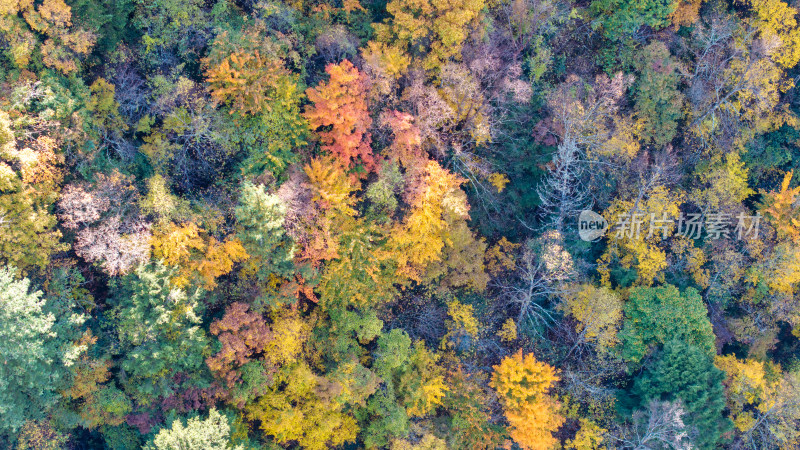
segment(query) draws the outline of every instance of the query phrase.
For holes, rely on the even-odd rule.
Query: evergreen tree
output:
[[[165,381],[181,371],[197,378],[205,373],[199,371],[205,368],[204,357],[207,352],[209,341],[200,325],[199,291],[187,292],[174,286],[171,281],[175,274],[175,270],[166,268],[161,261],[153,264],[140,266],[130,274],[113,283],[116,304],[112,313],[117,328],[120,350],[124,352],[121,367],[127,376],[125,389],[141,403],[148,404],[157,396],[170,392],[170,388]]]
[[[30,292],[30,281],[26,278],[15,280],[16,270],[3,265],[0,269],[0,418],[0,445],[4,434],[16,432],[27,420],[41,420],[51,411],[60,397],[59,390],[67,387],[70,380],[69,366],[80,353],[80,348],[72,346],[69,340],[84,318],[74,315],[56,316],[40,290]]]
[[[646,406],[651,400],[666,401],[680,401],[685,411],[684,421],[689,431],[689,438],[698,449],[712,449],[722,442],[722,434],[732,430],[732,422],[722,414],[725,407],[725,396],[723,384],[725,373],[714,365],[713,358],[703,349],[679,340],[673,340],[666,344],[660,358],[635,381],[633,393],[642,401],[641,405]]]

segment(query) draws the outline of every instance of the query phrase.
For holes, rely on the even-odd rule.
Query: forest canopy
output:
[[[362,449],[421,450],[796,449],[800,440],[800,95],[800,3],[788,0],[0,0],[0,449],[149,450]]]

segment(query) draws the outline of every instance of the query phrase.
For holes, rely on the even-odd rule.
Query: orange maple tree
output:
[[[327,65],[325,70],[330,76],[329,81],[307,90],[306,94],[313,104],[307,107],[304,115],[309,122],[311,128],[317,131],[324,150],[331,152],[344,167],[352,167],[360,162],[371,172],[377,167],[370,145],[371,140],[368,130],[372,123],[367,104],[367,77],[346,59],[340,63]]]

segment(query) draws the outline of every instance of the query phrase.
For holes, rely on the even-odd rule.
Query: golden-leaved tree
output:
[[[162,232],[155,234],[152,241],[153,249],[153,256],[163,260],[166,265],[179,267],[176,277],[172,279],[173,284],[180,287],[187,286],[193,277],[198,275],[203,286],[208,289],[213,289],[216,285],[217,278],[228,273],[232,270],[235,263],[245,261],[249,256],[238,239],[231,238],[219,243],[213,236],[201,237],[203,231],[195,223],[189,222],[183,225],[171,224]]]
[[[77,72],[80,68],[80,59],[88,55],[96,41],[96,36],[91,32],[72,25],[72,8],[62,0],[45,0],[41,2],[35,2],[31,0],[9,0],[0,3],[0,32],[8,47],[7,53],[15,67],[19,69],[26,69],[35,55],[37,45],[44,65],[66,74]],[[40,45],[37,33],[45,39]]]
[[[441,260],[444,248],[451,240],[450,230],[447,225],[447,213],[462,217],[467,217],[468,207],[465,194],[459,187],[465,180],[443,168],[436,161],[429,161],[420,180],[411,201],[411,209],[403,223],[397,225],[390,240],[389,246],[395,254],[398,264],[398,273],[414,280],[419,280],[430,263]]]
[[[491,384],[503,403],[506,418],[511,426],[510,435],[522,449],[538,450],[558,448],[558,440],[552,435],[566,420],[558,413],[559,403],[548,394],[550,387],[559,379],[552,367],[543,362],[537,361],[532,354],[523,355],[521,350],[513,355],[503,359],[500,364],[494,367]]]
[[[386,5],[387,12],[393,17],[382,24],[375,24],[377,42],[371,43],[368,55],[381,55],[390,72],[400,73],[406,70],[411,59],[419,59],[426,70],[439,70],[449,59],[460,59],[461,49],[469,34],[470,26],[479,20],[481,11],[487,3],[483,0],[459,0],[453,1],[431,0],[392,0]]]

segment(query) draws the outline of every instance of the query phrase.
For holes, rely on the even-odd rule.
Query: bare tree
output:
[[[549,167],[547,175],[537,189],[541,202],[541,210],[544,217],[546,226],[552,226],[562,233],[565,220],[570,214],[592,206],[591,194],[585,181],[585,172],[589,162],[586,156],[586,152],[598,149],[613,136],[618,120],[616,114],[625,91],[633,80],[619,73],[613,78],[609,78],[604,75],[598,76],[593,86],[576,76],[571,76],[548,96],[548,105],[551,115],[549,120],[551,131],[559,137],[560,143]]]
[[[75,245],[75,252],[87,261],[100,265],[107,274],[114,276],[126,273],[140,263],[145,263],[150,258],[150,241],[151,237],[149,224],[141,223],[124,233],[117,217],[113,217],[95,227],[89,227],[79,231]]]
[[[507,299],[508,303],[518,308],[517,325],[526,323],[536,327],[545,326],[554,321],[551,312],[542,303],[550,297],[562,292],[564,288],[564,282],[572,276],[574,271],[572,256],[563,248],[561,236],[557,231],[550,231],[535,240],[531,240],[526,243],[518,262],[515,274],[512,279],[500,284],[499,288],[503,297]]]
[[[682,418],[685,412],[680,402],[659,401],[653,400],[648,405],[646,409],[637,411],[632,415],[633,423],[631,427],[623,431],[623,436],[616,438],[621,448],[637,450],[647,450],[666,449],[687,450],[693,448],[688,439],[688,434]]]
[[[568,216],[578,211],[589,208],[593,202],[583,182],[584,167],[580,157],[580,151],[575,141],[571,140],[560,144],[546,175],[542,182],[537,188],[541,203],[540,207],[545,221],[545,226],[551,226],[561,234],[564,230],[564,224]]]

